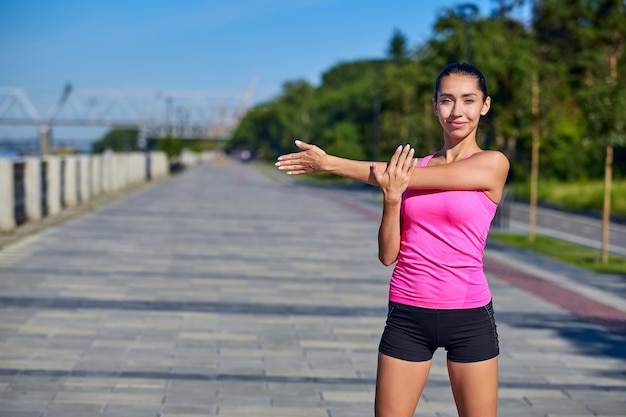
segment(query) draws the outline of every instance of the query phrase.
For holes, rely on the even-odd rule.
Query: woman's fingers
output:
[[[415,150],[408,145],[402,146],[401,144],[396,150],[393,155],[388,166],[388,172],[396,175],[399,173],[404,173],[408,171],[414,163],[414,156]]]
[[[295,140],[295,145],[300,149],[303,151],[309,150],[317,146],[313,145],[307,143],[300,140]],[[282,155],[278,157],[278,161],[287,160],[295,157],[300,153],[298,152],[294,153],[291,153]]]
[[[401,145],[399,145],[392,156],[389,164],[387,165],[392,167],[396,167],[401,157],[403,150],[404,152],[404,147]]]
[[[302,173],[306,173],[306,169],[310,166],[308,165],[306,156],[303,151],[298,153],[288,154],[281,156],[279,161],[274,164],[280,170],[286,171],[288,173],[297,175]]]
[[[310,167],[311,163],[305,152],[295,153],[283,155],[278,159],[280,160],[275,163],[275,165],[279,170],[283,170],[289,173],[294,173],[297,171],[305,170]]]
[[[406,171],[410,166],[412,162],[415,150],[414,149],[409,147],[409,145],[405,145],[407,146],[403,149],[402,156],[402,167],[403,171]]]
[[[406,156],[403,167],[404,171],[410,173],[415,165],[416,161],[414,157],[415,151],[412,147],[411,149]]]
[[[295,140],[295,145],[302,150],[306,150],[310,149],[314,146],[300,140]]]
[[[402,146],[401,144],[396,150],[390,160],[383,174],[379,173],[375,164],[372,164],[372,172],[376,178],[386,197],[396,198],[402,195],[407,188],[411,174],[412,167],[414,163],[414,157],[415,150],[408,145]]]
[[[291,153],[279,156],[275,166],[291,175],[299,175],[319,172],[322,167],[323,160],[326,154],[323,150],[317,146],[296,139],[295,144],[301,151],[299,152]]]

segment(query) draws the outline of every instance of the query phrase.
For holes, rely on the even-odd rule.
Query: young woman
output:
[[[509,168],[508,159],[501,152],[479,149],[476,137],[480,118],[489,111],[491,101],[483,74],[473,65],[455,63],[443,69],[436,80],[432,104],[443,130],[443,147],[433,154],[414,160],[414,150],[408,145],[398,147],[388,164],[348,160],[329,155],[317,146],[295,141],[301,152],[280,156],[276,165],[292,176],[323,171],[379,186],[383,192],[383,213],[378,236],[380,261],[386,265],[395,264],[390,283],[388,317],[379,348],[375,411],[377,417],[412,417],[428,378],[434,351],[440,347],[446,348],[448,370],[452,391],[460,417],[495,417],[497,408],[499,346],[489,287],[483,269],[482,258],[490,224],[502,195]]]

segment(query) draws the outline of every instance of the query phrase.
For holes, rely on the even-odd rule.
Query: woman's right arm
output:
[[[381,222],[378,233],[378,257],[382,265],[389,266],[397,260],[401,244],[401,200],[389,200],[385,198],[383,202],[383,210]]]
[[[379,259],[384,265],[389,266],[397,260],[401,247],[401,206],[403,194],[406,190],[417,161],[413,158],[414,150],[407,145],[403,150],[400,146],[385,167],[384,172],[379,171],[377,164],[372,164],[371,173],[383,192],[383,212],[378,235]]]

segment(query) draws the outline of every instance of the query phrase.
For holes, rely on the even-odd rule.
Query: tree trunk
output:
[[[610,229],[611,197],[612,179],[613,146],[609,137],[606,147],[605,172],[604,193],[602,224],[602,263],[606,265],[609,261]],[[610,81],[613,86],[616,82],[617,76],[617,54],[615,51],[610,57]]]
[[[530,242],[534,242],[535,238],[536,230],[537,200],[538,177],[539,165],[539,129],[538,125],[539,101],[539,94],[538,77],[537,73],[533,73],[532,78],[532,114],[533,118],[532,133],[531,167],[530,196],[529,221],[529,234],[528,238]]]
[[[609,260],[610,229],[611,198],[612,178],[613,147],[609,140],[606,147],[605,173],[604,192],[603,212],[602,229],[602,263],[607,264]]]

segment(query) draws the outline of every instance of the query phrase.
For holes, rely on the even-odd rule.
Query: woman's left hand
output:
[[[384,172],[380,172],[376,163],[371,164],[371,171],[383,192],[386,201],[391,202],[398,202],[402,200],[402,195],[407,188],[414,168],[417,161],[413,158],[415,150],[407,144],[405,147],[399,146],[394,153]]]

